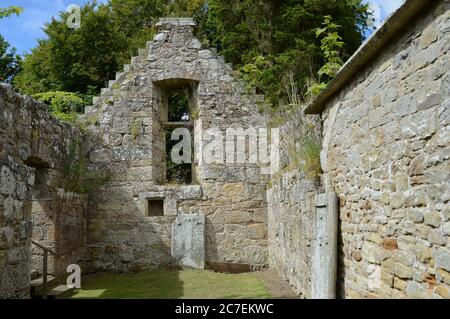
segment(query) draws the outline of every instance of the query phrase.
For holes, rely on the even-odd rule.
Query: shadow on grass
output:
[[[62,296],[62,298],[89,299],[178,299],[184,298],[197,299],[220,298],[232,299],[255,298],[271,298],[270,294],[263,283],[256,275],[251,273],[236,275],[216,273],[211,271],[183,270],[161,270],[159,271],[150,271],[133,274],[102,274],[86,278],[82,282],[82,289],[75,291],[69,295]]]
[[[63,298],[88,299],[177,299],[183,297],[183,284],[179,278],[179,271],[175,270],[162,271],[146,272],[131,274],[113,274],[107,273],[91,276],[82,281],[82,289],[75,291],[69,295],[63,296]]]

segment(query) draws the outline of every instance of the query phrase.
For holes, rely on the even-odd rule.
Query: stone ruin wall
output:
[[[317,183],[308,179],[298,170],[284,172],[274,177],[267,192],[268,208],[269,267],[284,278],[301,298],[311,298],[311,275],[314,234],[315,206],[315,200],[320,187]]]
[[[450,190],[450,139],[450,124],[449,74],[450,62],[448,58],[450,21],[449,2],[442,2],[424,17],[412,23],[403,37],[396,39],[338,95],[329,103],[323,114],[323,138],[322,165],[325,171],[322,187],[310,182],[298,171],[281,171],[273,176],[268,192],[269,240],[269,265],[288,281],[299,295],[308,298],[310,294],[311,251],[314,240],[314,198],[319,190],[336,191],[340,199],[340,211],[338,285],[338,298],[450,298],[450,230],[450,212],[449,208]]]
[[[84,259],[87,240],[87,230],[88,196],[65,191],[61,188],[56,188],[46,192],[33,191],[32,214],[33,232],[32,239],[37,242],[53,250],[62,255],[55,257],[49,254],[48,265],[48,273],[62,280],[67,276],[67,266],[71,264],[77,264],[84,270]],[[43,255],[42,250],[34,245],[32,245],[31,256],[32,268],[32,278],[38,277],[42,275]],[[41,198],[46,200],[38,200]]]
[[[30,278],[33,269],[31,261],[32,254],[37,259],[40,253],[31,248],[31,238],[60,251],[59,248],[75,248],[71,238],[67,238],[66,228],[58,229],[54,232],[64,234],[63,237],[67,239],[67,246],[63,242],[56,247],[39,234],[43,232],[48,232],[58,224],[49,223],[47,228],[38,226],[38,221],[35,214],[39,210],[42,218],[65,213],[69,216],[76,215],[79,210],[72,207],[86,204],[83,198],[81,205],[79,197],[74,203],[70,196],[78,197],[66,193],[63,200],[55,198],[53,204],[58,204],[56,208],[46,206],[47,202],[35,197],[36,192],[41,193],[44,188],[48,190],[47,179],[40,181],[38,176],[47,176],[53,173],[57,175],[60,169],[71,140],[80,137],[78,131],[58,121],[49,115],[47,106],[28,97],[17,94],[10,86],[1,84],[0,89],[0,298],[19,298],[29,296]],[[71,260],[78,260],[80,256],[72,256]],[[61,221],[61,226],[71,222]],[[63,190],[59,189],[59,194],[64,194]],[[78,229],[78,234],[83,231]]]
[[[172,223],[177,213],[204,213],[207,222],[206,261],[240,263],[262,266],[268,264],[286,279],[301,297],[310,297],[311,251],[314,238],[314,199],[318,191],[336,191],[340,200],[338,297],[350,298],[449,297],[450,288],[449,131],[450,113],[448,59],[450,20],[448,2],[442,1],[424,17],[409,24],[410,29],[397,39],[328,104],[323,114],[323,187],[310,182],[299,172],[283,171],[273,177],[266,194],[267,180],[256,165],[231,165],[195,163],[196,184],[187,186],[165,185],[162,177],[164,170],[161,140],[161,89],[173,79],[187,80],[196,84],[198,111],[194,132],[216,125],[222,131],[231,125],[261,126],[265,119],[257,115],[256,106],[261,97],[248,92],[233,77],[232,68],[213,52],[202,49],[199,41],[192,36],[192,20],[166,20],[159,24],[159,33],[118,76],[86,112],[85,120],[93,125],[88,129],[103,140],[90,155],[91,169],[111,173],[111,180],[96,193],[86,213],[87,198],[62,191],[61,166],[72,140],[79,137],[78,131],[52,118],[43,104],[13,92],[10,86],[0,85],[0,298],[28,297],[32,262],[39,264],[39,255],[31,245],[31,237],[58,250],[76,252],[62,262],[81,261],[87,241],[86,270],[134,271],[173,264],[170,252]],[[155,217],[144,216],[147,198],[164,198],[165,216]]]
[[[450,298],[450,96],[450,60],[447,55],[450,45],[450,14],[448,1],[439,1],[437,5],[431,5],[428,12],[409,24],[403,36],[394,40],[366,69],[361,71],[334,99],[329,102],[323,116],[324,125],[323,162],[327,190],[335,191],[340,199],[339,296],[349,298],[404,298]]]
[[[158,35],[125,67],[95,101],[94,106],[86,110],[86,120],[93,124],[89,129],[97,135],[104,137],[103,146],[97,148],[90,157],[94,168],[111,171],[111,180],[96,195],[88,227],[89,259],[92,270],[134,271],[170,265],[173,261],[170,254],[171,238],[171,226],[177,213],[200,213],[206,215],[206,262],[236,263],[263,266],[267,264],[267,229],[266,178],[260,175],[259,167],[253,164],[225,165],[218,163],[195,162],[193,171],[197,182],[187,186],[166,185],[164,181],[165,174],[161,116],[163,109],[162,95],[164,88],[184,82],[195,85],[197,112],[194,125],[194,136],[210,127],[217,127],[224,135],[226,128],[234,125],[238,127],[264,126],[264,119],[257,113],[257,102],[262,98],[246,91],[243,85],[234,80],[232,68],[213,52],[204,48],[192,34],[193,23],[192,19],[166,19],[158,24]],[[146,215],[145,205],[148,198],[164,198],[164,216],[150,217]],[[199,152],[199,143],[195,140],[195,153]],[[203,148],[209,147],[209,141],[204,141]]]
[[[280,144],[280,170],[272,174],[267,191],[268,213],[268,244],[269,268],[274,271],[287,281],[298,296],[302,298],[311,298],[311,284],[313,245],[315,233],[315,215],[316,211],[315,204],[316,197],[321,189],[320,181],[307,178],[296,163],[297,159],[293,158],[295,152],[291,151],[294,146],[299,147],[298,135],[299,118],[293,117],[280,127],[280,136],[284,137]],[[316,120],[316,126],[320,128],[319,118],[315,116],[312,120]],[[321,131],[317,128],[317,137],[320,138]]]

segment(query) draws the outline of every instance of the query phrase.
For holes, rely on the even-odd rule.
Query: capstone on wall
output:
[[[323,115],[323,144],[322,165],[325,172],[324,179],[327,190],[336,192],[340,199],[340,262],[338,275],[340,296],[348,298],[376,297],[381,298],[450,298],[450,131],[450,60],[448,56],[450,45],[450,5],[448,1],[438,1],[414,21],[410,22],[397,38],[393,41],[333,99],[329,101]]]
[[[260,167],[255,164],[224,164],[219,161],[209,162],[197,160],[200,152],[199,133],[215,127],[223,136],[229,127],[243,128],[264,126],[264,119],[257,113],[257,102],[263,99],[246,90],[244,86],[233,78],[232,67],[210,50],[202,48],[202,44],[194,37],[192,29],[194,25],[193,19],[163,19],[157,25],[158,33],[130,64],[125,67],[95,101],[94,106],[86,110],[85,119],[92,124],[89,129],[96,135],[103,137],[103,143],[90,154],[93,169],[111,171],[111,180],[96,195],[91,208],[88,228],[89,259],[92,270],[130,271],[171,265],[173,261],[170,254],[171,240],[171,225],[178,213],[198,213],[206,215],[206,262],[238,263],[264,267],[267,263],[267,227],[266,178],[260,174]],[[191,185],[168,185],[165,180],[165,146],[163,132],[165,106],[164,91],[174,87],[184,86],[193,89],[196,108],[192,115],[196,159],[193,169],[195,182]],[[164,200],[164,216],[147,216],[146,200],[159,197]],[[213,146],[213,139],[203,138],[203,150]]]

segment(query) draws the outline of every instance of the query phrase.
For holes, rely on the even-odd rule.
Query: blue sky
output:
[[[12,5],[24,7],[24,12],[18,17],[12,17],[0,20],[0,32],[12,46],[17,48],[18,53],[22,54],[29,51],[37,45],[37,39],[45,37],[42,28],[46,22],[49,22],[53,16],[57,16],[58,12],[66,10],[70,4],[84,4],[89,0],[0,0],[0,7],[6,7]],[[380,20],[384,20],[389,15],[400,6],[403,0],[365,0],[365,2],[374,3],[379,9]],[[106,2],[106,0],[102,0],[98,2]]]

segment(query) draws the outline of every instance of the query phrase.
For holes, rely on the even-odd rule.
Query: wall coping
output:
[[[196,23],[193,18],[160,18],[157,24],[156,23],[156,28],[159,30],[169,30],[175,27],[192,27],[196,26]]]
[[[327,86],[305,109],[305,114],[320,114],[325,110],[327,101],[340,92],[341,90],[357,73],[361,69],[369,63],[388,45],[390,40],[395,37],[398,33],[403,28],[424,9],[431,4],[429,1],[419,0],[406,0],[397,11],[396,11],[383,23],[381,27],[368,38],[344,65],[333,79]]]

